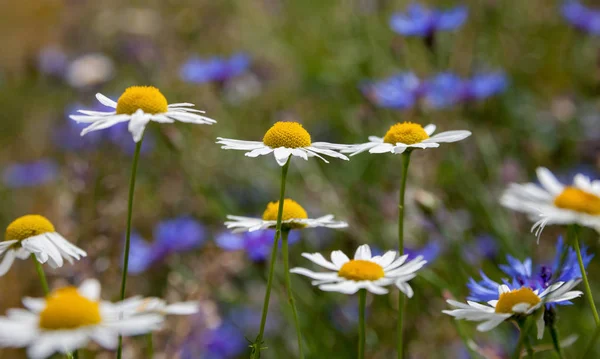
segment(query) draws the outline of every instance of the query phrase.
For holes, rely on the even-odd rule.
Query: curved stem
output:
[[[588,301],[590,307],[592,311],[596,326],[600,326],[600,318],[597,311],[592,294],[591,288],[588,280],[584,263],[582,257],[579,243],[578,228],[576,227],[572,230],[574,247],[576,251],[580,269],[584,286],[585,294]]]
[[[525,341],[525,345],[527,353],[527,356],[529,359],[533,359],[534,355],[534,351],[531,345],[530,339],[528,338],[526,338]]]
[[[125,296],[126,285],[128,270],[129,254],[130,248],[131,228],[133,208],[133,201],[135,189],[137,170],[143,139],[143,137],[136,145],[132,166],[129,189],[128,203],[126,238],[122,272],[122,277],[120,293],[120,300],[123,300]],[[117,354],[117,358],[121,359],[122,355],[122,336],[119,336]]]
[[[277,220],[276,229],[270,260],[270,265],[265,295],[263,305],[261,321],[259,333],[255,340],[251,345],[251,359],[256,359],[260,358],[260,352],[262,349],[264,331],[267,317],[271,290],[274,273],[274,269],[278,247],[278,242],[281,235],[281,226],[283,211],[283,206],[285,198],[285,190],[286,180],[290,162],[291,155],[282,169],[281,183],[280,190],[280,195]]]
[[[511,358],[516,359],[522,358],[521,357],[522,348],[524,344],[529,347],[527,352],[529,353],[530,344],[527,337],[532,323],[532,321],[526,318],[525,323],[519,322],[520,333],[519,338],[514,352]]]
[[[282,253],[284,265],[284,275],[285,283],[288,299],[290,305],[292,310],[295,328],[296,329],[299,352],[299,359],[303,359],[304,358],[302,346],[302,338],[300,326],[296,304],[292,289],[290,276],[288,242],[289,229],[283,229],[282,232]]]
[[[49,293],[49,288],[45,274],[43,269],[41,263],[38,262],[34,254],[31,254],[31,257],[35,265],[38,276],[45,295],[46,297]]]
[[[398,241],[399,255],[403,255],[404,251],[404,222],[405,192],[411,152],[408,150],[402,154],[403,167],[402,168],[402,174],[399,198],[398,227]],[[402,359],[404,350],[403,343],[403,321],[405,302],[405,296],[401,293],[399,293],[397,330],[397,355],[398,359]]]
[[[359,332],[358,355],[358,359],[364,359],[365,355],[366,331],[365,319],[366,297],[367,292],[364,288],[359,291]]]

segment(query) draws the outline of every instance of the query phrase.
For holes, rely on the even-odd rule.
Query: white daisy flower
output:
[[[265,134],[262,141],[251,141],[228,139],[218,137],[217,143],[223,145],[221,149],[230,149],[247,151],[246,156],[251,157],[273,154],[277,162],[280,166],[284,166],[290,156],[294,156],[302,158],[306,160],[310,157],[317,157],[328,163],[329,163],[322,155],[348,160],[346,156],[335,151],[346,147],[347,145],[334,144],[323,142],[311,142],[311,136],[298,122],[276,122]]]
[[[365,289],[374,294],[385,294],[389,292],[385,287],[393,284],[409,297],[413,297],[413,291],[408,282],[416,276],[416,272],[427,263],[421,255],[407,263],[408,254],[396,258],[396,251],[389,251],[381,256],[372,256],[369,245],[361,245],[357,250],[353,260],[349,259],[342,251],[332,251],[331,256],[331,262],[326,259],[319,253],[303,253],[302,256],[323,267],[333,272],[316,272],[303,268],[292,268],[290,272],[306,276],[315,280],[311,283],[324,291],[333,291],[345,294],[353,294],[361,289]]]
[[[15,258],[26,260],[33,254],[40,263],[47,263],[53,268],[62,267],[65,259],[72,264],[74,260],[78,260],[87,255],[85,251],[67,241],[63,236],[56,232],[53,224],[45,217],[38,215],[27,215],[19,218],[12,222],[6,229],[5,240],[0,242],[0,276],[5,275],[14,262]]]
[[[190,315],[198,313],[200,309],[198,302],[194,301],[183,302],[168,304],[165,300],[154,297],[145,298],[140,296],[136,296],[115,304],[113,304],[115,310],[130,316],[144,314],[151,314],[151,313],[163,315]]]
[[[451,310],[444,310],[443,313],[450,315],[458,319],[462,319],[483,322],[477,326],[477,329],[482,332],[491,330],[509,318],[530,315],[540,308],[544,308],[545,304],[557,303],[567,301],[579,297],[583,294],[581,291],[571,291],[581,280],[573,280],[566,282],[558,282],[550,286],[540,293],[527,287],[523,287],[519,289],[512,290],[506,285],[500,285],[498,288],[498,299],[489,301],[486,305],[471,301],[466,304],[452,300],[447,300],[448,304],[457,309]],[[536,318],[537,334],[538,339],[543,338],[544,326],[543,314],[539,313]]]
[[[27,356],[32,359],[43,359],[51,356],[56,352],[65,354],[81,348],[85,347],[90,340],[107,349],[113,350],[117,348],[119,335],[126,336],[131,336],[143,334],[159,329],[164,319],[163,315],[152,313],[147,313],[136,315],[124,315],[119,306],[100,300],[100,284],[95,280],[86,280],[79,288],[71,287],[62,288],[54,291],[45,298],[23,298],[23,304],[26,309],[12,309],[8,311],[6,317],[0,317],[0,347],[27,347]]]
[[[387,153],[400,154],[404,152],[408,149],[415,149],[438,148],[440,143],[447,143],[460,141],[470,136],[472,132],[462,130],[441,132],[433,136],[436,126],[432,124],[423,127],[417,123],[407,122],[392,125],[383,138],[372,136],[369,137],[369,142],[360,144],[348,145],[340,150],[343,153],[350,153],[351,156],[367,151],[371,153]]]
[[[295,229],[320,227],[337,228],[346,228],[348,224],[342,221],[335,221],[333,215],[328,215],[313,219],[308,217],[308,215],[304,208],[295,201],[291,199],[284,199],[282,218],[282,227],[285,229]],[[279,205],[279,201],[268,203],[266,210],[264,211],[262,219],[258,218],[228,215],[227,217],[230,221],[225,222],[226,227],[234,233],[247,232],[251,232],[264,229],[275,229],[277,222],[277,218]]]
[[[519,184],[511,184],[501,197],[501,204],[511,209],[528,214],[530,219],[535,222],[531,230],[536,232],[538,239],[546,224],[557,224],[561,225],[576,224],[594,228],[600,232],[600,180],[591,181],[588,177],[581,174],[575,176],[572,184],[564,187],[548,169],[540,167],[536,172],[541,186],[533,183]]]
[[[201,115],[204,111],[192,109],[194,105],[190,103],[180,103],[168,104],[167,100],[157,88],[150,86],[133,86],[126,89],[116,102],[101,94],[96,94],[96,98],[104,105],[116,110],[105,112],[82,110],[77,111],[85,115],[71,115],[70,118],[80,123],[87,123],[91,124],[82,131],[82,136],[90,132],[105,129],[123,122],[128,122],[129,130],[135,142],[139,142],[142,138],[146,125],[151,121],[162,123],[173,123],[177,121],[186,123],[201,124],[213,124],[217,121]]]

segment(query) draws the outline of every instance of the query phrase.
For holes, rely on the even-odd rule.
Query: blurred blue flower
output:
[[[186,252],[193,250],[202,246],[206,238],[206,230],[204,226],[194,219],[190,217],[181,217],[173,219],[159,222],[155,227],[153,232],[154,242],[146,242],[140,235],[134,232],[131,237],[131,242],[128,272],[132,274],[138,274],[144,272],[153,265],[161,261],[167,256],[172,253]]]
[[[477,74],[470,79],[465,97],[466,100],[483,100],[498,94],[504,92],[508,86],[509,81],[505,73],[499,71],[495,72]]]
[[[498,245],[496,239],[489,235],[485,234],[476,236],[474,240],[464,246],[463,253],[465,260],[472,264],[474,264],[486,259],[492,259],[496,257],[498,253]]]
[[[466,21],[468,14],[468,9],[464,6],[459,6],[445,11],[428,8],[420,4],[414,3],[409,5],[405,13],[397,13],[392,16],[390,21],[390,25],[393,31],[399,34],[407,36],[411,36],[428,37],[439,31],[445,31],[454,30],[460,27]]]
[[[58,175],[59,169],[58,165],[54,161],[44,159],[33,162],[25,163],[17,163],[6,166],[3,171],[3,179],[4,185],[10,188],[20,188],[41,186],[56,179]]]
[[[505,74],[501,72],[495,72],[484,74],[478,74],[469,79],[464,79],[457,75],[449,72],[445,72],[437,75],[423,84],[423,92],[424,100],[427,106],[437,109],[450,107],[459,103],[467,101],[482,100],[505,91],[508,85],[508,80]]]
[[[204,59],[198,56],[193,56],[186,61],[180,68],[180,76],[184,81],[198,84],[210,82],[225,82],[232,78],[242,74],[247,71],[250,65],[250,57],[246,54],[242,53],[238,53],[229,58],[215,57]]]
[[[595,35],[600,35],[600,11],[586,7],[578,1],[573,0],[564,2],[561,8],[561,11],[566,20],[580,30]]]
[[[420,81],[415,74],[409,72],[405,73],[400,73],[389,78],[381,81],[370,83],[366,83],[361,86],[362,93],[375,105],[385,108],[400,109],[407,109],[413,107],[418,98],[420,89]]]
[[[241,250],[245,251],[251,260],[255,262],[260,262],[265,260],[269,257],[274,238],[274,231],[270,230],[260,230],[258,231],[239,233],[233,233],[226,231],[219,234],[215,239],[217,246],[226,251],[236,251]],[[300,240],[300,235],[298,231],[291,231],[288,238],[289,245],[292,245]]]
[[[405,254],[408,254],[407,262],[414,258],[420,255],[426,260],[428,265],[432,263],[439,256],[443,249],[439,241],[433,240],[423,247],[417,250],[405,248]]]
[[[248,349],[248,343],[240,329],[232,322],[228,320],[224,320],[218,327],[201,331],[198,333],[193,332],[182,345],[181,354],[181,359],[194,359],[198,358],[209,359],[227,359],[236,358]]]
[[[62,76],[67,68],[68,62],[68,58],[66,54],[59,48],[54,46],[48,46],[43,48],[42,48],[38,54],[37,61],[37,66],[40,72],[47,75],[58,76]]]

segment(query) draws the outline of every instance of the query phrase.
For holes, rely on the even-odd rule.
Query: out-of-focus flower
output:
[[[432,124],[428,125],[423,128],[420,124],[409,122],[405,122],[392,125],[383,138],[372,136],[369,137],[369,142],[358,144],[348,145],[340,151],[343,153],[350,153],[351,156],[367,151],[372,154],[380,154],[385,153],[400,154],[408,150],[432,148],[438,148],[440,143],[447,143],[460,141],[470,136],[472,132],[461,130],[443,132],[433,135],[437,127]]]
[[[210,359],[231,359],[236,358],[242,354],[248,347],[248,343],[240,329],[231,320],[224,320],[220,325],[214,328],[202,330],[189,336],[183,345],[180,354],[182,359],[193,359],[197,358]]]
[[[360,88],[364,95],[374,104],[383,108],[404,109],[412,108],[415,104],[420,93],[421,83],[417,76],[412,73],[401,73],[377,82],[371,82],[363,84]]]
[[[481,100],[491,97],[505,91],[508,85],[508,80],[505,74],[501,72],[484,73],[478,74],[469,79],[464,79],[455,74],[446,72],[447,73],[440,73],[424,83],[422,92],[425,105],[431,108],[438,109],[450,107],[462,102]]]
[[[217,143],[223,145],[221,149],[229,149],[246,151],[246,157],[256,157],[273,153],[276,160],[280,166],[284,166],[292,156],[302,158],[307,161],[309,157],[316,157],[322,159],[324,162],[329,163],[322,155],[348,160],[346,156],[335,151],[348,146],[323,142],[312,142],[310,134],[304,129],[300,123],[294,122],[285,122],[281,121],[274,124],[265,134],[262,141],[252,141],[229,139],[218,137]]]
[[[578,173],[574,178],[572,184],[566,186],[560,183],[548,169],[540,167],[536,172],[541,186],[534,183],[518,184],[512,183],[501,197],[501,204],[516,211],[526,213],[532,221],[536,221],[531,230],[536,232],[538,238],[547,224],[557,224],[562,225],[577,224],[595,229],[600,231],[600,180],[592,181],[586,176]]]
[[[420,256],[410,261],[406,262],[408,255],[397,257],[396,251],[389,251],[381,256],[372,256],[369,245],[361,245],[355,253],[354,259],[350,260],[342,251],[332,251],[331,256],[331,262],[326,259],[319,253],[305,253],[301,255],[314,263],[331,271],[325,273],[313,271],[299,267],[291,269],[290,272],[308,277],[314,280],[312,284],[317,286],[324,291],[332,291],[347,294],[353,294],[362,288],[370,292],[379,295],[388,293],[386,286],[394,285],[410,298],[414,293],[408,282],[416,276],[416,272],[424,266],[427,262]]]
[[[58,165],[54,162],[50,160],[38,160],[38,161],[26,163],[12,164],[4,168],[3,173],[3,181],[6,186],[12,188],[20,188],[41,186],[55,180],[57,178],[59,170]]]
[[[408,255],[408,260],[411,260],[420,257],[424,259],[427,263],[431,263],[437,259],[440,254],[443,250],[442,246],[439,241],[433,240],[428,242],[425,246],[419,249],[413,249],[405,248],[404,253]]]
[[[41,49],[38,54],[37,61],[37,66],[40,72],[44,74],[49,75],[60,77],[64,74],[68,64],[68,58],[66,54],[58,47],[54,46],[48,46]]]
[[[468,14],[468,9],[464,6],[460,6],[447,10],[430,9],[420,4],[414,3],[408,6],[405,13],[397,13],[392,16],[390,21],[390,25],[393,31],[404,36],[411,36],[428,37],[432,36],[439,31],[448,31],[457,29],[466,21]]]
[[[284,200],[282,219],[282,228],[287,230],[307,228],[323,227],[332,228],[346,228],[348,224],[342,221],[335,221],[333,215],[327,215],[314,219],[308,218],[307,211],[295,201],[289,198]],[[279,201],[268,203],[262,218],[246,217],[227,215],[229,221],[225,222],[226,227],[235,233],[244,232],[251,232],[263,229],[275,229],[278,215]]]
[[[0,318],[0,347],[27,347],[28,357],[34,359],[44,359],[50,357],[55,353],[66,354],[85,347],[89,341],[93,341],[107,349],[113,350],[117,348],[119,336],[133,336],[147,333],[159,329],[164,320],[164,315],[153,312],[143,312],[137,313],[126,310],[122,303],[112,303],[100,300],[100,283],[96,280],[85,280],[79,288],[69,287],[57,289],[44,298],[23,298],[23,304],[26,309],[18,309],[9,310],[7,317]]]
[[[67,83],[71,86],[77,88],[85,88],[100,85],[110,80],[114,74],[114,65],[111,59],[104,55],[99,53],[93,53],[84,55],[76,59],[69,64],[65,75]]]
[[[168,104],[167,100],[157,88],[150,86],[133,86],[126,89],[116,102],[99,93],[95,95],[98,101],[105,106],[115,109],[115,111],[105,112],[78,110],[84,115],[73,115],[69,117],[77,122],[89,124],[82,132],[82,136],[94,131],[107,129],[121,123],[128,123],[128,128],[136,143],[142,139],[147,124],[151,122],[164,123],[173,123],[177,121],[185,123],[202,124],[213,124],[217,121],[201,115],[204,111],[192,109],[194,105],[189,103],[182,103]]]
[[[475,237],[473,241],[465,245],[462,253],[464,257],[469,263],[474,264],[482,261],[487,259],[491,259],[495,258],[498,253],[498,246],[497,241],[493,236],[483,234]]]
[[[206,230],[202,224],[195,220],[189,217],[180,217],[175,219],[159,222],[154,229],[153,235],[154,241],[150,243],[146,241],[137,233],[132,233],[130,245],[130,260],[128,269],[129,273],[136,274],[143,272],[153,265],[161,261],[170,254],[190,251],[202,246],[206,238]]]
[[[229,58],[215,57],[204,59],[198,56],[191,56],[181,67],[180,72],[180,76],[184,81],[193,83],[222,82],[226,82],[234,77],[238,76],[247,71],[250,65],[250,57],[246,54],[240,53],[234,55]]]
[[[240,233],[223,232],[217,236],[215,240],[217,245],[222,249],[228,251],[238,251],[242,250],[246,252],[250,259],[255,262],[261,262],[267,260],[273,245],[274,235],[274,231],[270,230],[258,230],[250,232]],[[297,231],[291,231],[287,241],[291,245],[299,241],[300,237],[300,233]]]
[[[74,260],[78,260],[87,255],[86,252],[67,241],[63,236],[56,232],[54,225],[45,217],[38,215],[26,215],[16,219],[7,227],[4,241],[0,242],[0,256],[3,256],[0,266],[0,276],[4,275],[11,267],[15,258],[24,260],[29,258],[33,254],[40,263],[47,263],[53,268],[62,267],[65,259],[72,264]]]
[[[584,5],[579,1],[573,0],[569,0],[564,2],[561,8],[561,11],[566,20],[576,27],[578,29],[593,35],[600,35],[600,10],[592,9]]]

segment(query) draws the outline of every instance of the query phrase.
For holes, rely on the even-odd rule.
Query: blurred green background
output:
[[[483,269],[496,281],[502,277],[497,267],[508,253],[522,259],[532,255],[536,264],[551,260],[557,236],[566,232],[560,227],[546,228],[538,246],[527,219],[500,207],[497,199],[508,183],[530,181],[537,165],[565,175],[584,169],[594,175],[599,167],[598,93],[600,89],[599,40],[574,29],[561,17],[559,1],[535,0],[475,0],[467,2],[470,17],[458,31],[438,33],[433,54],[421,39],[395,35],[387,24],[392,13],[406,9],[407,1],[363,0],[328,1],[268,0],[174,0],[130,1],[38,0],[0,3],[0,164],[4,170],[15,164],[47,159],[58,165],[56,178],[38,186],[1,186],[0,224],[5,226],[22,214],[38,213],[50,218],[64,236],[89,252],[85,260],[58,270],[46,269],[53,288],[94,276],[102,282],[104,299],[117,298],[131,156],[110,144],[91,151],[59,149],[53,133],[68,122],[69,109],[95,106],[95,92],[117,97],[128,85],[157,85],[170,102],[193,102],[218,122],[215,126],[149,125],[154,147],[141,158],[135,197],[134,228],[149,240],[156,222],[182,215],[192,216],[207,228],[207,241],[200,249],[174,255],[141,274],[130,277],[128,294],[157,295],[172,300],[200,300],[203,312],[197,317],[170,319],[167,327],[155,336],[156,358],[179,358],[184,344],[196,341],[225,318],[236,323],[235,308],[248,307],[259,313],[267,269],[264,263],[253,263],[243,251],[226,252],[213,243],[227,214],[258,216],[278,195],[280,170],[272,157],[246,158],[240,152],[220,150],[216,136],[259,141],[275,120],[299,120],[317,142],[363,143],[369,135],[383,136],[391,124],[403,120],[437,124],[438,130],[469,129],[474,135],[462,142],[413,154],[407,193],[407,248],[418,249],[435,242],[442,252],[412,283],[416,295],[408,302],[406,325],[408,358],[463,358],[466,354],[452,318],[441,313],[449,296],[465,299],[467,279]],[[399,156],[362,154],[347,161],[292,160],[286,194],[300,202],[313,217],[331,213],[351,224],[347,231],[301,231],[301,241],[291,248],[291,266],[309,266],[299,253],[340,249],[351,253],[364,242],[386,251],[396,245],[397,203],[401,164]],[[446,70],[466,77],[481,69],[503,69],[511,80],[507,92],[485,101],[466,103],[439,110],[423,108],[401,111],[377,108],[360,93],[359,83],[409,70],[424,78]],[[294,275],[293,279],[309,358],[354,358],[357,334],[354,318],[358,297],[319,291],[305,278]],[[226,56],[245,51],[252,58],[249,71],[225,84],[188,84],[179,77],[180,66],[191,56]],[[369,296],[367,358],[394,358],[396,290],[390,296]],[[295,358],[295,338],[279,264],[270,317],[277,327],[266,336],[265,359]],[[19,306],[21,297],[42,295],[32,264],[20,261],[0,281],[0,311]],[[49,47],[59,49],[70,63],[88,54],[101,54],[110,64],[110,72],[86,64],[74,81],[40,71],[40,55]],[[560,308],[558,326],[562,336],[579,335],[576,344],[566,349],[567,357],[576,357],[594,328],[590,310],[582,297],[573,306]],[[516,330],[508,323],[489,333],[477,333],[472,322],[460,325],[479,347],[481,357],[502,358],[513,351]],[[145,358],[143,338],[127,340],[127,358]],[[588,268],[594,291],[600,296],[599,265],[596,257]],[[598,248],[597,234],[587,229],[582,236],[594,254]],[[84,358],[108,358],[114,355],[91,345]],[[1,350],[0,358],[21,358],[22,351]],[[239,329],[251,340],[258,333],[251,327]],[[427,1],[431,6],[449,6],[455,2]],[[550,351],[537,354],[537,359],[554,357]],[[538,345],[551,347],[548,334]],[[482,236],[493,240],[481,245]]]

